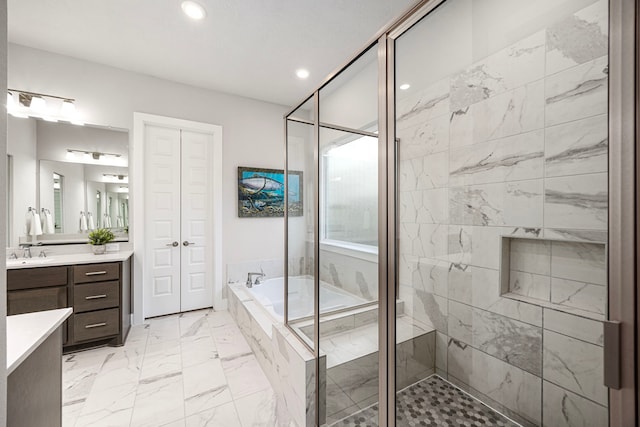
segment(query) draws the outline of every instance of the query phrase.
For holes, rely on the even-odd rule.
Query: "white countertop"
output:
[[[11,373],[41,344],[72,314],[72,308],[65,308],[10,316],[6,317],[7,359],[7,375]]]
[[[82,264],[86,264],[124,261],[133,255],[133,251],[125,251],[127,250],[97,255],[90,253],[62,254],[53,254],[44,258],[35,257],[27,260],[21,258],[16,260],[7,259],[7,269],[17,269],[67,265]]]

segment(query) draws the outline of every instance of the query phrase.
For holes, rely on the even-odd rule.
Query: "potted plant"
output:
[[[104,254],[106,250],[106,246],[105,245],[115,239],[113,232],[108,229],[103,228],[99,228],[90,232],[88,235],[89,242],[93,247],[93,253],[97,255],[100,254]]]

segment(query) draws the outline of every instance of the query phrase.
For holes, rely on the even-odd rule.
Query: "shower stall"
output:
[[[283,322],[314,355],[313,395],[308,409],[316,425],[425,425],[622,426],[635,421],[634,335],[635,131],[635,2],[608,0],[432,0],[420,2],[381,32],[363,49],[285,117],[286,175],[301,181],[287,186]]]

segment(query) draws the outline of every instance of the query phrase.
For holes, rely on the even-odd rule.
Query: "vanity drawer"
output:
[[[7,291],[16,290],[38,288],[65,285],[67,284],[67,266],[39,267],[19,269],[11,269],[7,270]]]
[[[105,263],[101,264],[94,264],[76,265],[74,268],[74,283],[78,283],[97,282],[115,280],[119,280],[119,263]]]
[[[116,307],[119,305],[119,281],[103,282],[74,285],[74,312],[78,313],[88,311]]]
[[[12,315],[42,311],[68,307],[67,298],[67,287],[46,287],[46,288],[12,291],[7,292],[7,314]]]
[[[78,314],[74,314],[74,342],[78,342],[106,337],[115,335],[119,333],[119,308],[109,309]]]

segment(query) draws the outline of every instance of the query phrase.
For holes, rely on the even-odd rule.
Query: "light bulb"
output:
[[[67,117],[71,118],[75,117],[76,110],[75,107],[74,103],[70,100],[64,100],[62,103],[61,110],[60,108],[60,113],[63,117]]]
[[[36,113],[42,114],[42,113],[46,112],[46,101],[41,97],[37,96],[33,96],[31,100],[30,107],[30,109]]]

